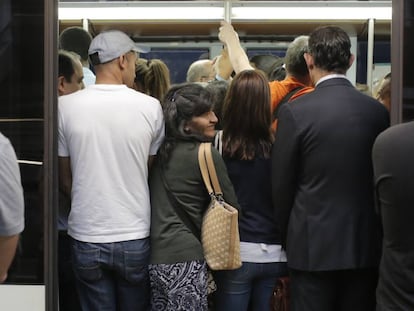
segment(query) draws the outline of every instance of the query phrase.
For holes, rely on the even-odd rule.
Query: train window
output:
[[[364,84],[367,82],[367,49],[368,43],[365,41],[359,41],[357,49],[357,73],[356,82]],[[391,60],[391,43],[388,41],[376,41],[374,44],[374,49],[373,60],[374,64],[389,64],[390,66]],[[379,76],[374,76],[373,83],[374,87],[377,81],[383,77]]]
[[[193,48],[183,49],[161,48],[152,48],[150,53],[142,54],[141,53],[141,57],[148,59],[160,59],[164,61],[168,67],[170,71],[171,83],[175,84],[185,82],[187,70],[191,63],[197,60],[202,59],[206,59],[210,58],[209,49],[207,48]]]
[[[281,57],[284,57],[286,52],[286,49],[279,49],[261,48],[254,49],[252,48],[248,48],[246,51],[249,58],[249,59],[254,56],[257,55],[265,55],[270,54],[268,55],[273,55]]]

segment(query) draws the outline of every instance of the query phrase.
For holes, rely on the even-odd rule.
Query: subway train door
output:
[[[4,283],[0,285],[0,310],[27,311],[57,310],[54,306],[57,295],[53,293],[54,281],[55,257],[52,244],[55,239],[53,201],[56,197],[54,188],[56,184],[54,133],[55,119],[53,115],[56,104],[55,81],[56,59],[56,38],[57,20],[57,0],[0,0],[0,132],[9,139],[15,150],[18,161],[24,193],[25,216],[25,228],[21,235],[14,260],[9,270],[8,277]]]

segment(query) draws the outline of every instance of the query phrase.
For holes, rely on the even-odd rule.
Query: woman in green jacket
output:
[[[198,84],[189,83],[176,86],[169,91],[163,104],[166,127],[165,139],[160,149],[150,175],[150,185],[152,212],[151,221],[151,263],[149,269],[152,294],[151,302],[152,310],[195,310],[199,311],[207,310],[207,265],[204,259],[202,246],[200,240],[200,234],[203,215],[210,201],[210,197],[205,187],[198,164],[198,150],[200,143],[212,141],[215,135],[216,116],[212,110],[212,97],[211,93]],[[212,155],[225,200],[233,206],[238,207],[236,196],[228,176],[224,162],[216,149],[212,148]]]

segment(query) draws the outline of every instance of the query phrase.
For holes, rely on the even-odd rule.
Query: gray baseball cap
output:
[[[146,46],[138,45],[127,35],[123,32],[116,30],[102,32],[95,37],[92,41],[90,45],[88,53],[91,61],[93,65],[102,64],[110,61],[118,57],[131,51],[145,53],[149,52],[150,48]]]

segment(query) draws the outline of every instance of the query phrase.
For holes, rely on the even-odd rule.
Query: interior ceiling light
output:
[[[269,2],[263,1],[235,1],[232,6],[232,20],[296,20],[300,21],[313,20],[333,21],[338,20],[365,20],[369,19],[386,20],[391,20],[392,14],[392,1],[273,1]]]
[[[58,20],[76,20],[80,19],[99,20],[185,20],[189,21],[194,20],[220,20],[224,18],[224,12],[222,2],[204,4],[196,3],[192,5],[188,2],[184,3],[171,2],[156,3],[156,2],[147,3],[141,2],[88,2],[90,3],[78,2],[74,3],[65,2],[59,4],[58,15]]]
[[[239,22],[243,21],[290,20],[295,21],[318,20],[326,21],[345,20],[365,20],[369,19],[384,20],[391,20],[392,14],[392,8],[391,1],[270,1],[183,1],[156,1],[146,2],[132,1],[130,2],[63,2],[59,3],[58,16],[59,20],[77,20],[81,19],[98,20],[166,20],[195,21],[195,20],[218,21],[223,20],[227,15],[229,19]]]

